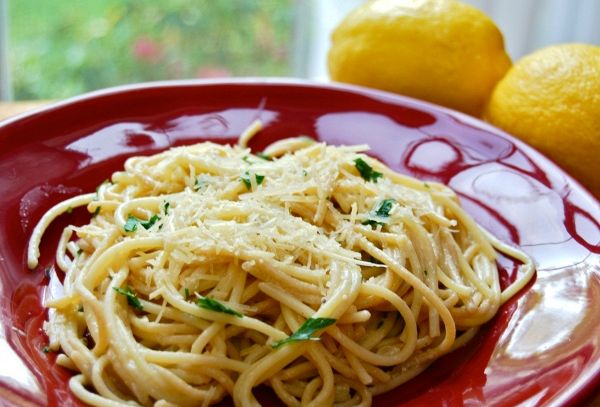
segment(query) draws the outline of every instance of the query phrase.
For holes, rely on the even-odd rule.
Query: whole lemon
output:
[[[512,64],[504,49],[503,37],[493,21],[479,10],[456,0],[371,0],[353,10],[334,31],[328,57],[329,72],[332,80],[377,88],[423,99],[478,116],[480,115],[494,86]]]
[[[600,47],[591,45],[577,44],[560,44],[541,49],[525,57],[517,62],[497,85],[493,92],[485,113],[486,119],[495,125],[520,138],[553,160],[592,191],[596,196],[600,195]]]

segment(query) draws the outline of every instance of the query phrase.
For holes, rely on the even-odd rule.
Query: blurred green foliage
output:
[[[162,0],[150,1],[128,0],[9,0],[9,59],[14,94],[16,99],[59,99],[96,89],[121,84],[154,80],[228,76],[286,76],[290,71],[288,52],[292,36],[293,0]]]

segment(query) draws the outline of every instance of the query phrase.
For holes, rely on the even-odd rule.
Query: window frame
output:
[[[12,100],[12,89],[9,75],[8,52],[8,0],[0,0],[0,101],[7,100]]]

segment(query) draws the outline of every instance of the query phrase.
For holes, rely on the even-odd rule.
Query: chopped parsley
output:
[[[250,174],[247,170],[240,178],[240,179],[245,185],[248,190],[250,190],[252,185],[251,181]],[[258,174],[254,174],[255,180],[257,185],[260,185],[264,180],[265,176],[263,175]]]
[[[389,213],[392,208],[394,201],[393,199],[384,199],[379,205],[372,214],[373,217],[382,218],[389,217]],[[363,225],[371,225],[374,229],[378,225],[383,225],[385,223],[372,218],[370,218],[362,222]]]
[[[148,229],[152,227],[156,222],[160,220],[160,218],[159,216],[155,214],[147,221],[141,221],[140,224],[146,229]]]
[[[128,286],[127,285],[125,289],[118,287],[113,287],[114,290],[118,293],[125,296],[129,305],[139,310],[143,310],[143,305],[140,301],[136,293]]]
[[[194,191],[198,191],[203,188],[206,185],[206,181],[200,179],[200,177],[198,177],[195,179],[194,188],[193,186]]]
[[[363,225],[369,225],[373,228],[375,228],[379,225],[383,226],[385,225],[383,222],[377,221],[373,219],[367,219],[362,222]]]
[[[124,226],[124,230],[127,232],[132,232],[136,230],[137,230],[137,226],[139,221],[139,219],[132,215],[129,215],[127,220]]]
[[[385,199],[380,203],[378,208],[376,209],[375,214],[380,217],[389,217],[389,213],[392,207],[394,202],[395,202],[394,199]]]
[[[184,298],[187,300],[189,297],[189,290],[186,286],[184,289]]]
[[[266,154],[262,152],[259,152],[255,155],[258,157],[264,160],[269,161],[273,161],[273,158]]]
[[[79,248],[77,251],[76,255],[79,256],[83,253],[83,249]]]
[[[381,173],[373,170],[373,168],[361,158],[354,159],[355,166],[358,171],[363,179],[368,182],[371,181],[376,183],[378,179],[384,175]]]
[[[228,307],[216,300],[208,297],[199,297],[196,302],[199,307],[205,309],[212,311],[219,312],[235,316],[241,318],[244,316],[237,311],[229,307]]]
[[[150,219],[146,221],[142,221],[142,220],[130,214],[124,226],[124,230],[127,232],[133,232],[137,230],[137,226],[138,224],[142,225],[145,229],[150,229],[156,222],[160,220],[159,216],[155,214]]]
[[[275,342],[270,345],[274,348],[278,348],[284,345],[289,343],[307,340],[319,340],[311,336],[317,331],[325,328],[335,323],[337,319],[329,318],[308,318],[302,325],[299,329],[287,338]]]
[[[42,349],[43,354],[44,353],[48,353],[51,352],[50,348],[48,346],[44,346]]]
[[[101,206],[97,206],[93,214],[92,213],[92,217],[96,217],[100,212],[101,210]]]
[[[169,211],[170,203],[167,201],[166,201],[163,206],[163,210],[165,215],[168,215],[168,209]]]
[[[249,164],[253,164],[252,163],[250,160],[249,156],[246,156],[242,157],[242,160]]]
[[[74,209],[70,206],[69,206],[66,211],[67,214],[71,214],[73,210]]]

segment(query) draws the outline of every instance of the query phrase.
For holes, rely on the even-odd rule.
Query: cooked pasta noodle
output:
[[[94,406],[149,405],[162,406],[211,405],[230,395],[238,406],[258,406],[252,390],[262,384],[269,385],[285,405],[309,405],[370,406],[372,397],[394,388],[416,376],[439,357],[468,342],[482,325],[491,319],[503,303],[527,284],[534,272],[533,262],[524,253],[497,240],[477,225],[461,208],[454,192],[441,184],[427,183],[396,173],[366,154],[367,146],[330,146],[304,138],[282,139],[257,156],[244,147],[261,125],[255,122],[234,147],[207,143],[175,148],[149,157],[133,157],[94,193],[65,200],[46,213],[31,236],[27,265],[37,267],[41,237],[52,220],[76,206],[85,206],[93,215],[88,225],[66,227],[58,244],[56,263],[64,273],[64,297],[49,300],[45,306],[53,308],[45,327],[53,351],[62,352],[56,362],[76,372],[70,381],[70,388],[81,401]],[[502,292],[496,262],[497,250],[521,262],[519,278]]]

